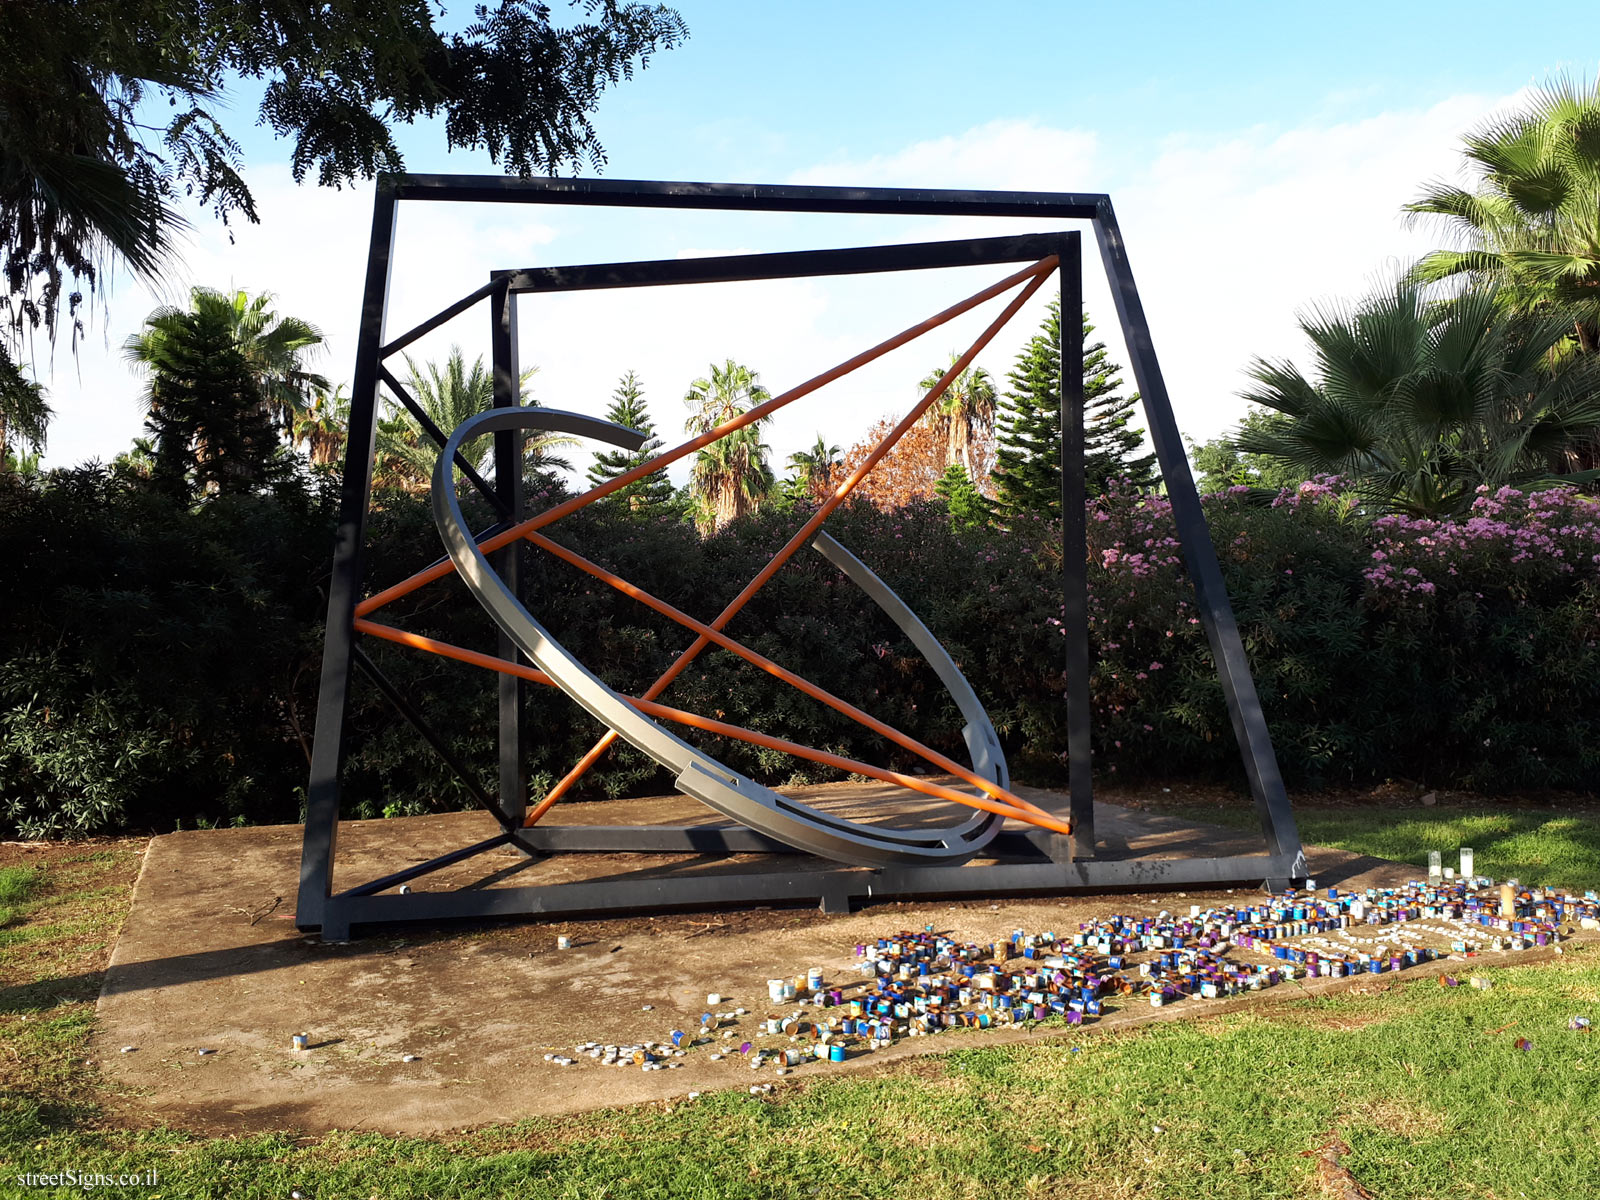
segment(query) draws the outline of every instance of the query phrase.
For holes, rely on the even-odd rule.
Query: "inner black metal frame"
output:
[[[365,283],[325,637],[296,918],[299,928],[342,940],[357,926],[461,918],[638,911],[811,900],[834,912],[860,900],[1284,883],[1307,874],[1301,844],[1109,198],[1098,194],[889,189],[417,175],[379,178]],[[998,861],[981,865],[760,871],[400,894],[393,890],[412,879],[504,845],[533,853],[802,854],[743,826],[521,826],[526,804],[524,680],[499,674],[499,794],[491,795],[358,645],[352,625],[363,588],[365,527],[370,499],[379,384],[387,385],[440,447],[451,431],[436,428],[384,360],[485,299],[490,302],[494,405],[518,404],[517,294],[911,270],[1044,259],[1059,256],[1062,322],[1062,475],[1070,839],[1039,829],[1001,833],[984,853]],[[852,214],[1021,217],[1089,222],[1097,240],[1196,597],[1266,843],[1264,854],[1205,858],[1097,858],[1091,776],[1082,355],[1080,238],[1073,230],[912,245],[498,271],[481,287],[396,339],[384,339],[397,206],[404,200]],[[332,892],[351,669],[367,675],[501,826],[494,837],[336,894]],[[459,457],[456,466],[509,524],[523,507],[517,434],[495,433],[496,481],[492,486]],[[501,550],[494,566],[513,589],[519,587],[517,545]],[[518,651],[503,633],[498,655],[515,661]]]

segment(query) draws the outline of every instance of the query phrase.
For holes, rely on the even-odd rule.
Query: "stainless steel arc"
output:
[[[432,487],[433,514],[447,553],[471,593],[511,641],[573,701],[642,752],[675,774],[678,788],[726,816],[787,845],[841,862],[873,867],[964,862],[986,846],[1005,823],[1002,814],[979,812],[953,825],[901,829],[852,821],[789,799],[725,766],[636,709],[551,635],[493,567],[469,531],[455,485],[453,465],[460,447],[476,438],[497,433],[540,430],[586,437],[635,450],[642,440],[637,431],[586,415],[542,407],[516,407],[488,411],[465,420],[451,433],[436,462]],[[1009,778],[992,723],[954,662],[904,603],[853,554],[824,533],[812,544],[865,592],[916,645],[946,687],[963,718],[974,771],[1005,788]]]

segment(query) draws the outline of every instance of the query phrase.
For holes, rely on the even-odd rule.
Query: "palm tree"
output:
[[[1600,472],[1573,471],[1572,448],[1600,431],[1600,357],[1551,355],[1570,329],[1563,317],[1512,313],[1493,290],[1472,290],[1448,302],[1428,304],[1416,283],[1404,280],[1352,307],[1332,307],[1301,316],[1300,326],[1316,350],[1317,374],[1308,380],[1292,363],[1255,360],[1248,372],[1257,383],[1243,397],[1289,418],[1284,422],[1260,422],[1235,432],[1232,442],[1244,452],[1270,455],[1304,474],[1344,475],[1372,508],[1433,516],[1465,512],[1479,486],[1523,488],[1592,481]]]
[[[703,533],[712,533],[758,508],[772,493],[776,480],[769,463],[770,447],[762,442],[756,426],[752,425],[728,435],[697,454],[691,473],[691,491],[695,497],[696,522]]]
[[[188,312],[169,307],[158,309],[146,320],[144,332],[130,336],[124,344],[124,354],[131,362],[148,367],[163,356],[162,340],[173,336],[184,337],[194,324],[184,325],[184,316],[227,330],[232,347],[239,353],[254,379],[268,417],[287,434],[314,392],[328,390],[328,380],[305,369],[305,360],[323,344],[323,336],[315,326],[297,317],[279,315],[271,307],[275,297],[265,292],[253,298],[239,289],[231,294],[200,287],[192,289]]]
[[[993,432],[998,398],[991,378],[984,368],[972,366],[959,373],[938,400],[926,410],[923,420],[947,440],[946,466],[963,466],[971,480],[979,479],[978,445]],[[924,393],[935,387],[947,368],[936,368],[918,384]],[[959,361],[959,354],[951,353],[949,366]]]
[[[1477,178],[1472,192],[1439,180],[1427,187],[1420,199],[1404,207],[1410,215],[1436,217],[1461,248],[1434,251],[1415,265],[1414,278],[1425,283],[1460,276],[1498,286],[1500,298],[1520,311],[1560,313],[1571,322],[1570,334],[1585,354],[1600,349],[1600,82],[1585,87],[1566,79],[1534,93],[1528,109],[1492,120],[1465,137],[1464,157]]]
[[[264,374],[264,355],[251,346],[260,330],[240,321],[241,310],[227,296],[205,289],[194,289],[189,309],[159,308],[146,319],[144,331],[126,339],[124,355],[149,378],[143,398],[154,449],[151,477],[157,487],[184,503],[206,493],[250,493],[287,472],[279,433],[278,410],[272,396],[283,380],[284,363]]]
[[[25,377],[4,348],[0,346],[0,474],[37,459],[45,443],[48,425],[52,412],[44,397],[43,386]]]
[[[691,488],[698,508],[697,523],[703,532],[713,532],[757,507],[771,493],[776,481],[768,460],[770,448],[761,442],[759,430],[766,417],[709,445],[698,454],[691,471]],[[684,398],[691,411],[684,428],[693,434],[703,434],[737,417],[770,398],[770,394],[750,369],[729,359],[720,367],[712,363],[708,376],[694,380]]]
[[[443,365],[430,362],[422,369],[407,355],[405,360],[408,370],[407,390],[441,432],[448,436],[461,422],[493,406],[493,378],[480,354],[469,369],[459,346],[453,346]],[[393,399],[385,397],[391,416],[378,424],[378,453],[383,483],[416,492],[427,490],[439,450],[415,416]],[[543,432],[523,437],[524,472],[572,469],[570,463],[554,454],[554,450],[578,444],[575,438]],[[465,457],[486,479],[492,478],[494,467],[493,439],[485,436],[461,448]],[[519,380],[519,399],[524,405],[536,404],[526,387],[538,368],[523,370]]]
[[[345,384],[341,384],[331,392],[318,391],[295,418],[291,433],[296,448],[306,447],[311,464],[317,468],[335,465],[343,451],[347,436],[350,403]]]
[[[328,391],[328,380],[304,369],[304,360],[323,346],[324,339],[319,329],[300,318],[279,315],[270,308],[274,298],[270,293],[262,293],[252,298],[239,289],[230,298],[237,343],[261,384],[265,399],[273,415],[285,432],[291,431],[295,419],[314,394]]]
[[[408,412],[391,410],[387,415],[382,412],[378,415],[375,431],[373,486],[376,490],[399,490],[415,495],[427,491],[431,478],[431,466],[425,476],[417,470],[424,457],[422,449],[425,438]]]
[[[113,473],[128,478],[147,481],[152,477],[156,464],[156,448],[153,439],[136,437],[128,450],[116,455],[112,463]]]
[[[794,472],[794,494],[816,498],[832,485],[834,473],[841,461],[841,447],[827,444],[825,437],[819,432],[811,449],[793,453],[787,461]]]

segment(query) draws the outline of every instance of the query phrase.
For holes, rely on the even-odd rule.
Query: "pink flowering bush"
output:
[[[1481,496],[1468,520],[1457,523],[1366,517],[1339,479],[1319,477],[1260,506],[1243,487],[1203,498],[1207,520],[1282,769],[1296,787],[1399,778],[1470,787],[1593,787],[1600,782],[1600,744],[1593,716],[1600,692],[1600,504],[1567,490]],[[1238,777],[1239,756],[1166,498],[1115,489],[1091,505],[1088,524],[1093,726],[1096,769],[1106,775]],[[1064,651],[1058,528],[1026,526],[978,535],[977,565],[965,567],[938,554],[932,537],[922,564],[893,579],[943,639],[963,647],[963,660],[1006,741],[1013,768],[1030,780],[1059,779],[1065,770]],[[949,577],[975,584],[950,588]]]
[[[1204,506],[1281,764],[1290,781],[1312,784],[1397,777],[1475,787],[1595,786],[1600,778],[1593,714],[1600,691],[1600,503],[1567,489],[1480,494],[1466,520],[1456,522],[1385,516],[1369,521],[1338,479],[1320,478],[1284,492],[1266,509],[1248,502],[1245,488],[1206,497]],[[1161,677],[1145,665],[1172,608],[1193,602],[1170,552],[1153,577],[1141,555],[1163,547],[1163,502],[1112,496],[1090,524],[1108,539],[1089,554],[1103,575],[1091,613],[1099,640],[1095,684],[1101,761],[1121,771],[1229,770],[1237,757],[1208,650],[1192,612],[1183,607]]]
[[[1097,727],[1106,730],[1096,746],[1107,768],[1126,775],[1192,771],[1208,774],[1237,772],[1238,756],[1201,615],[1197,609],[1166,499],[1113,493],[1097,502],[1091,515],[1091,633],[1096,649],[1093,684]],[[1269,510],[1249,502],[1249,489],[1237,488],[1206,499],[1206,515],[1240,630],[1287,775],[1312,783],[1335,777],[1357,735],[1326,701],[1327,690],[1353,687],[1362,672],[1359,594],[1359,541],[1347,506],[1325,502],[1319,490]]]
[[[1437,595],[1440,583],[1478,573],[1498,578],[1503,586],[1524,589],[1556,584],[1564,577],[1590,580],[1600,573],[1600,504],[1565,487],[1525,493],[1506,487],[1492,494],[1481,486],[1465,521],[1455,522],[1384,515],[1372,522],[1373,565],[1363,572],[1376,597],[1421,597]]]

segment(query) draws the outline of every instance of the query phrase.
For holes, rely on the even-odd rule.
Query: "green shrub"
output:
[[[0,819],[28,836],[236,821],[294,821],[300,813],[314,712],[335,494],[326,479],[294,479],[267,495],[181,507],[92,468],[0,484],[0,556],[7,620],[0,630]],[[1239,489],[1206,498],[1207,517],[1284,774],[1293,788],[1404,778],[1437,786],[1594,788],[1599,777],[1600,520],[1594,504],[1566,493],[1487,496],[1461,525],[1368,519],[1324,480],[1263,506]],[[1019,778],[1048,785],[1064,778],[1064,660],[1058,527],[953,523],[940,503],[888,513],[850,506],[830,517],[829,530],[891,584],[942,640],[985,702]],[[1239,757],[1164,498],[1114,489],[1091,508],[1090,584],[1095,768],[1118,778],[1240,779]],[[959,717],[939,682],[889,620],[820,556],[804,548],[727,628],[732,637],[963,762]],[[555,539],[704,621],[714,616],[791,536],[805,506],[747,517],[707,540],[673,517],[637,518],[613,505],[588,508],[548,531]],[[694,635],[531,546],[523,550],[530,609],[577,655],[623,693],[639,694],[669,666]],[[662,702],[870,762],[912,771],[921,761],[721,650],[708,650],[666,691]],[[362,675],[352,682],[345,812],[377,817],[468,805],[469,794]],[[487,672],[369,638],[364,648],[492,789],[497,701]],[[367,578],[375,591],[432,562],[440,548],[425,498],[381,494],[369,523]],[[604,731],[555,690],[528,685],[529,773],[538,791],[560,777]],[[383,610],[374,619],[486,652],[496,649],[495,629],[454,579],[441,580]],[[687,735],[735,768],[771,784],[823,780],[837,773],[744,743]],[[580,797],[670,791],[671,780],[645,756],[621,745],[585,778]],[[477,527],[491,516],[469,503]]]
[[[324,578],[331,531],[331,489],[321,481],[292,481],[266,496],[219,499],[192,509],[129,484],[98,468],[53,473],[37,485],[10,483],[0,490],[0,561],[9,620],[0,631],[0,808],[7,824],[30,836],[54,836],[127,826],[170,828],[174,820],[195,817],[294,820],[306,766],[300,731],[309,739],[320,650],[320,586]]]

